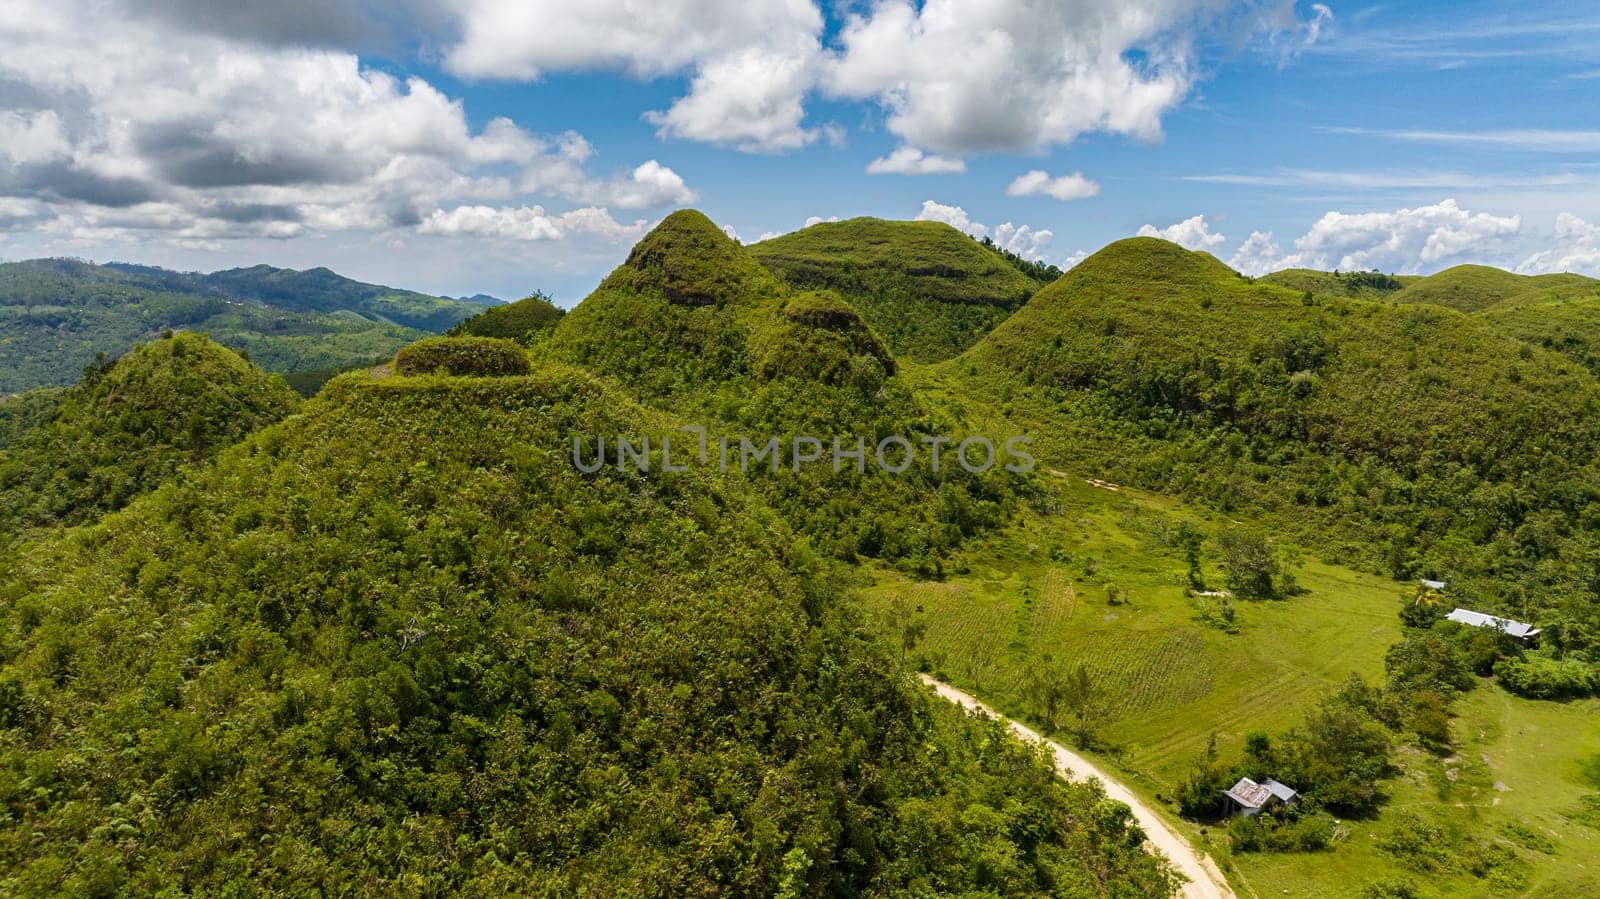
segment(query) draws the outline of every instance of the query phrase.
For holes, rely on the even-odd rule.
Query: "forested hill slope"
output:
[[[916,446],[921,437],[964,438],[960,424],[928,408],[899,374],[897,361],[877,332],[851,303],[832,291],[801,291],[783,284],[703,214],[686,209],[669,216],[634,248],[626,261],[536,344],[536,353],[610,378],[635,398],[668,409],[709,430],[712,445],[725,436],[737,452],[744,438],[758,446],[774,438],[785,453],[775,472],[758,463],[752,476],[765,499],[827,554],[848,560],[869,555],[932,575],[945,554],[963,539],[1005,521],[1026,481],[998,464],[981,475],[965,471],[950,460],[934,472],[927,450],[901,473],[886,472],[870,459],[878,441],[893,434]],[[792,465],[791,451],[799,437],[818,440],[829,461],[807,466]],[[832,462],[833,438],[852,451],[860,438],[866,452],[861,464]]]
[[[357,281],[342,276],[324,267],[298,270],[262,265],[217,271],[209,274],[173,271],[146,266],[112,263],[112,268],[158,282],[169,289],[241,300],[298,312],[324,312],[347,311],[426,331],[439,332],[482,310],[485,304],[472,299],[458,300]]]
[[[183,333],[140,346],[116,361],[88,370],[83,381],[57,399],[53,411],[0,451],[0,536],[24,528],[79,524],[124,506],[129,500],[160,485],[182,466],[208,459],[259,429],[284,418],[294,410],[299,400],[280,378],[262,372],[235,353],[199,335]]]
[[[749,246],[752,256],[795,288],[835,290],[845,296],[885,338],[895,353],[917,361],[937,361],[959,353],[987,333],[1042,286],[997,252],[944,223],[860,218],[820,224]]]
[[[525,298],[502,305],[493,306],[457,324],[448,333],[455,336],[475,336],[508,339],[527,345],[553,327],[565,313],[544,295],[536,293]]]
[[[1224,510],[1266,510],[1302,524],[1307,538],[1398,576],[1449,575],[1460,602],[1475,600],[1509,610],[1532,603],[1586,602],[1581,572],[1592,517],[1600,507],[1600,384],[1590,372],[1561,355],[1524,344],[1482,319],[1437,306],[1319,297],[1247,280],[1209,256],[1141,237],[1110,245],[1046,288],[950,369],[994,392],[1008,382],[1024,387],[1039,439],[1072,440],[1057,453],[1090,460],[1106,476],[1198,498]]]
[[[0,394],[21,392],[39,386],[70,386],[98,353],[115,356],[169,328],[199,331],[226,345],[248,351],[252,359],[270,371],[287,372],[332,368],[387,355],[430,331],[441,331],[482,310],[483,306],[350,281],[324,269],[300,272],[261,266],[206,275],[139,266],[100,265],[69,259],[40,259],[0,265]]]
[[[489,895],[1167,895],[1171,884],[1126,825],[1126,808],[1102,801],[1095,787],[1057,783],[1039,758],[986,725],[937,708],[863,631],[814,556],[734,477],[700,465],[681,473],[575,469],[569,457],[573,434],[659,432],[673,423],[573,369],[542,367],[523,377],[478,378],[341,376],[298,414],[100,523],[30,546],[0,594],[0,888],[7,895],[209,894],[227,891]]]

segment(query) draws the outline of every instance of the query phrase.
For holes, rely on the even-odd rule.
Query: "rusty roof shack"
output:
[[[1234,814],[1248,817],[1258,814],[1263,810],[1279,804],[1286,805],[1296,803],[1299,797],[1296,791],[1286,785],[1269,778],[1259,783],[1246,777],[1240,779],[1233,787],[1222,792],[1234,807]]]

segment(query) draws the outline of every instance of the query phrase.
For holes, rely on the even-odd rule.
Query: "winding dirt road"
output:
[[[967,709],[981,712],[1004,722],[1017,737],[1030,742],[1044,742],[1052,752],[1057,773],[1067,780],[1100,779],[1107,796],[1128,805],[1147,838],[1146,847],[1156,850],[1170,861],[1175,869],[1188,879],[1178,892],[1183,899],[1238,899],[1212,858],[1199,852],[1141,799],[1086,759],[1055,741],[1046,739],[1026,726],[1008,719],[971,695],[924,674],[920,678],[942,697]]]

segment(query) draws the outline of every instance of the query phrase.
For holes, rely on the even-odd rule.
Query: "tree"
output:
[[[1105,691],[1087,671],[1086,665],[1080,662],[1065,680],[1065,689],[1062,698],[1063,705],[1076,721],[1076,739],[1080,746],[1085,745],[1091,740],[1093,733],[1093,719],[1100,712]]]
[[[1236,530],[1226,530],[1219,535],[1218,540],[1227,586],[1238,596],[1256,599],[1273,599],[1280,597],[1281,564],[1271,544],[1263,537],[1257,534]]]
[[[1054,732],[1060,725],[1058,715],[1062,708],[1068,693],[1070,674],[1060,662],[1049,661],[1032,667],[1025,688],[1027,696],[1039,718],[1049,732]]]
[[[1404,601],[1400,613],[1400,617],[1404,625],[1411,628],[1427,629],[1445,616],[1444,597],[1441,592],[1425,584],[1420,583],[1412,596]]]
[[[900,658],[903,664],[908,654],[919,645],[926,633],[927,624],[922,616],[923,608],[919,605],[913,608],[904,597],[896,597],[891,607],[891,612],[899,639],[898,643]]]
[[[1183,553],[1187,568],[1187,577],[1190,588],[1194,590],[1205,590],[1205,585],[1201,568],[1202,551],[1205,538],[1204,534],[1198,527],[1187,521],[1181,521],[1178,526],[1174,540]]]

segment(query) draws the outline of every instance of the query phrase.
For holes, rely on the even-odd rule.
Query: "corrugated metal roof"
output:
[[[1297,795],[1296,791],[1289,787],[1273,779],[1266,779],[1261,785],[1283,802],[1291,802]]]
[[[1260,808],[1273,793],[1267,786],[1259,784],[1248,778],[1241,778],[1239,782],[1224,793],[1241,805],[1250,808]]]
[[[1514,637],[1522,638],[1538,635],[1540,629],[1523,622],[1497,617],[1466,609],[1457,608],[1446,616],[1448,620],[1476,627],[1492,627]]]

